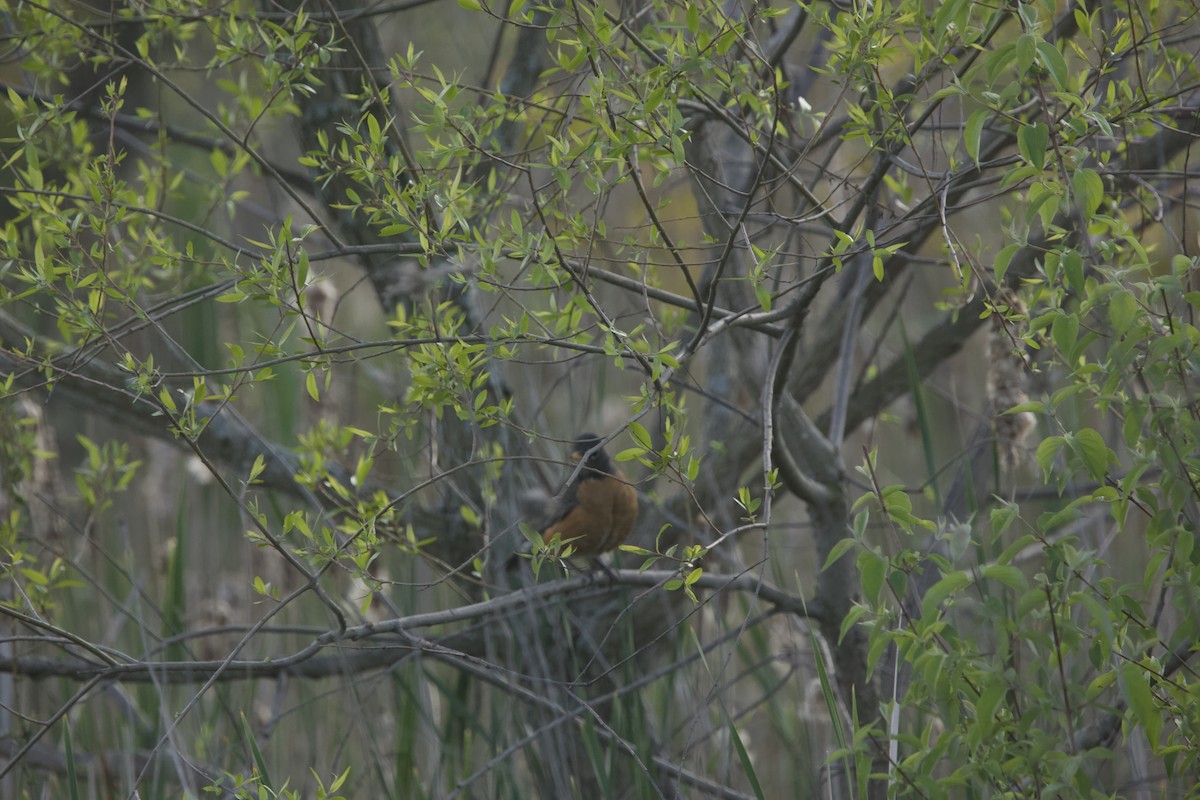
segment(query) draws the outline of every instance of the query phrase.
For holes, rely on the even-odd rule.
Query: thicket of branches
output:
[[[1194,664],[1200,594],[1197,223],[1192,146],[1200,133],[1199,23],[1192,3],[732,2],[663,0],[226,2],[2,0],[0,148],[0,619],[0,792],[7,796],[454,797],[1147,797],[1200,795],[1200,710]],[[525,547],[571,470],[570,441],[595,430],[640,492],[635,535],[604,570]]]

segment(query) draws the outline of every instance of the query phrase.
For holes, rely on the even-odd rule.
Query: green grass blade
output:
[[[69,791],[70,800],[79,800],[80,796],[79,792],[77,768],[76,766],[70,724],[64,723],[63,727],[64,735],[63,740],[66,763],[66,774]]]
[[[921,381],[911,346],[907,336],[905,327],[901,321],[899,326],[903,343],[906,370],[915,407],[916,419],[921,437],[923,455],[925,461],[929,485],[934,493],[935,507],[941,508],[943,503],[938,483],[931,430],[928,411],[925,404]]]
[[[750,782],[752,789],[759,800],[765,800],[765,794],[749,756],[733,721],[726,709],[725,713],[732,741],[736,750],[744,772]],[[722,703],[723,711],[725,705]]]
[[[241,721],[244,735],[251,752],[255,765],[260,777],[259,784],[271,791],[275,791],[266,763],[244,711],[241,715]]]

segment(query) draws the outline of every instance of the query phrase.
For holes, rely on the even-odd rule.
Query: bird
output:
[[[561,498],[549,523],[541,530],[542,540],[549,543],[556,534],[563,543],[573,548],[573,555],[594,557],[615,549],[625,541],[632,530],[638,514],[637,493],[601,446],[601,439],[595,433],[583,433],[574,441],[570,457],[572,462],[583,462],[577,474],[561,494]]]

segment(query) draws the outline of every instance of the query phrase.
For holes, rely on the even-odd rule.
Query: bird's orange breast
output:
[[[633,487],[617,477],[604,476],[582,480],[577,489],[575,506],[560,520],[548,526],[543,535],[547,540],[557,532],[565,542],[570,539],[577,555],[597,555],[614,549],[624,542],[632,530],[638,511],[637,494]]]

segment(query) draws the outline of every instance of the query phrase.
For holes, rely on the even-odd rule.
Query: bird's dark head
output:
[[[594,433],[583,433],[574,442],[571,454],[572,461],[584,460],[583,477],[597,477],[603,474],[613,475],[615,471],[612,461],[604,450],[600,446],[601,438]]]

